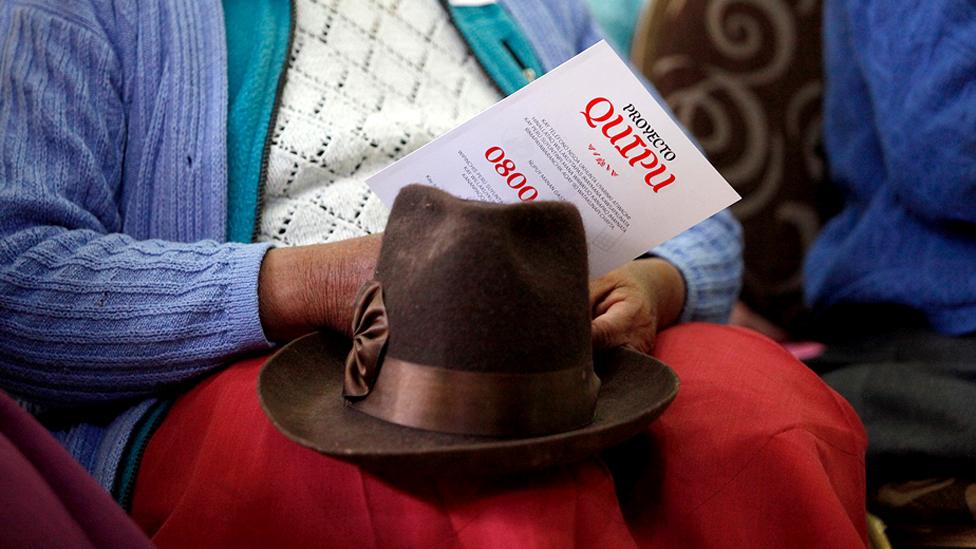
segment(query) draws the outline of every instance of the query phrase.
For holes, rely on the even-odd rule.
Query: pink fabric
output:
[[[206,380],[178,401],[149,444],[136,485],[133,516],[160,547],[206,546],[453,547],[855,547],[865,545],[864,468],[865,432],[852,410],[843,400],[778,345],[749,330],[694,323],[667,330],[659,336],[656,354],[677,371],[683,382],[676,401],[643,437],[610,452],[607,463],[596,457],[582,463],[497,479],[378,478],[356,467],[303,448],[285,439],[266,419],[256,399],[255,380],[265,357],[244,361]]]
[[[824,344],[812,341],[801,341],[797,342],[786,342],[782,343],[784,348],[800,361],[806,361],[820,356],[826,348]]]
[[[57,442],[37,421],[0,391],[0,546],[8,548],[23,547],[39,548],[52,547],[123,547],[130,548],[151,547],[150,542],[111,497]]]

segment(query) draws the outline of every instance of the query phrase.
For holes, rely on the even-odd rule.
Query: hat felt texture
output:
[[[357,298],[353,340],[332,331],[310,334],[282,348],[267,362],[259,378],[259,398],[269,418],[284,435],[307,447],[379,471],[480,474],[507,473],[580,460],[639,433],[664,410],[677,394],[678,379],[672,370],[652,357],[625,348],[592,352],[585,235],[578,211],[569,202],[541,202],[507,205],[462,200],[430,187],[414,185],[402,189],[391,211],[374,278],[364,286]]]

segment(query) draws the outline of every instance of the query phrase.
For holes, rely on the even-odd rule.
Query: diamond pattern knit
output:
[[[282,98],[273,134],[258,239],[288,245],[330,242],[383,231],[389,211],[363,182],[369,176],[493,104],[501,97],[455,30],[444,8],[435,0],[298,0],[295,34]]]

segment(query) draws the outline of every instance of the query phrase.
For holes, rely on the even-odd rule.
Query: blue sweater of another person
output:
[[[976,3],[971,0],[935,0],[917,1],[827,0],[825,8],[825,143],[832,179],[844,193],[845,208],[828,224],[809,255],[806,266],[806,290],[810,304],[821,310],[840,303],[889,303],[909,306],[925,313],[934,330],[955,335],[976,332]]]

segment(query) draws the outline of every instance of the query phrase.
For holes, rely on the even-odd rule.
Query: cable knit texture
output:
[[[340,0],[297,0],[296,5],[296,27],[286,81],[274,131],[258,239],[293,245],[335,241],[383,231],[389,211],[364,182],[369,176],[495,103],[502,97],[478,65],[437,0],[344,2]]]
[[[269,244],[223,244],[227,210],[226,150],[227,82],[222,12],[219,0],[82,0],[66,3],[50,0],[10,0],[0,3],[0,386],[38,409],[69,409],[66,423],[48,428],[109,489],[130,434],[152,402],[145,399],[208,373],[237,353],[267,347],[258,315],[257,282],[260,263]],[[690,300],[684,318],[723,319],[733,300],[740,271],[737,225],[724,212],[672,240],[656,252],[675,261],[687,281]],[[582,5],[559,0],[501,1],[522,27],[547,71],[600,38]],[[369,136],[390,160],[436,134],[440,127],[396,129],[392,141],[370,125],[356,131],[336,105],[323,103],[317,108],[336,117],[330,139],[339,143]],[[361,181],[362,159],[325,156],[334,153],[356,154],[356,147],[325,152],[321,138],[308,144],[313,153],[308,159],[324,182]],[[451,90],[426,81],[428,73],[405,65],[417,52],[399,47],[369,58],[369,72],[407,74],[420,87],[406,94],[450,94]],[[296,77],[321,90],[317,102],[365,74],[350,63],[344,79],[327,61]],[[469,59],[448,55],[431,49],[428,60],[443,59],[468,87],[457,104],[456,121],[487,98],[476,99]],[[377,228],[382,222],[365,209],[358,227],[354,211],[344,210],[318,227],[336,226],[330,240]],[[345,2],[350,14],[338,19],[328,35],[367,31],[357,11],[368,7],[362,2]],[[415,29],[439,37],[454,31],[444,24],[406,19]],[[282,144],[289,125],[321,128],[297,111],[283,114]],[[325,46],[317,37],[325,26],[305,21],[304,47]],[[286,170],[282,185],[295,189],[307,183],[287,173],[289,158],[283,155],[274,169]],[[396,90],[386,90],[390,99],[408,104]],[[365,94],[345,100],[375,101]],[[397,140],[404,130],[411,136],[404,144]],[[308,153],[305,143],[291,155]],[[267,229],[269,240],[280,227]],[[320,150],[328,161],[314,160]]]
[[[56,436],[108,490],[133,427],[152,401],[137,401],[212,370],[235,353],[267,346],[257,313],[257,273],[267,245],[222,245],[226,207],[224,50],[220,11],[195,0],[149,3],[75,2],[69,9],[60,2],[35,0],[0,4],[0,306],[0,386],[50,419],[53,408],[72,410],[52,428]]]
[[[257,315],[257,273],[265,246],[219,244],[211,239],[223,240],[225,207],[224,110],[226,86],[222,71],[208,70],[207,63],[223,63],[222,34],[189,33],[180,25],[203,18],[216,19],[195,1],[170,2],[165,9],[131,8],[115,12],[107,5],[66,18],[44,9],[42,3],[6,3],[0,23],[4,39],[0,87],[4,94],[0,118],[0,325],[0,373],[5,389],[25,399],[60,406],[143,398],[212,369],[234,353],[267,345]],[[157,40],[157,48],[114,49],[111,35],[131,32]],[[149,55],[169,48],[186,53],[182,63]],[[220,29],[219,11],[213,28]]]

